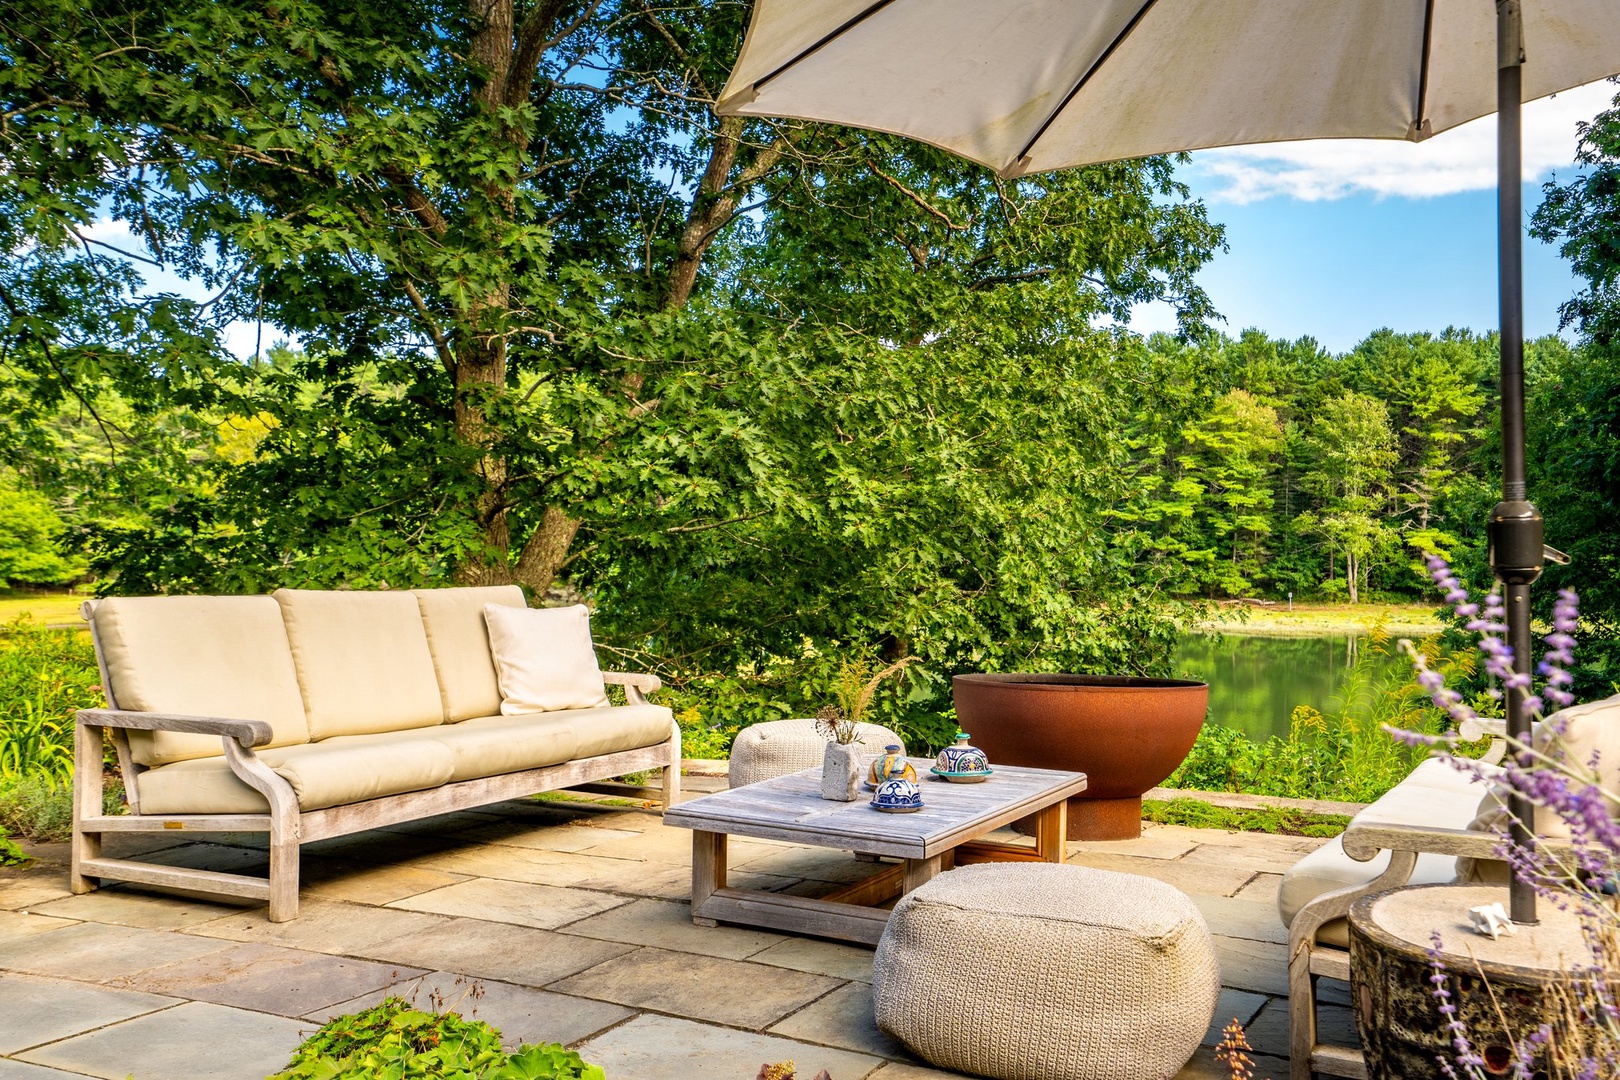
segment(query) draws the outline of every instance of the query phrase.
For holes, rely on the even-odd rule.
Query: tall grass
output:
[[[99,707],[102,703],[98,672],[88,634],[44,629],[25,616],[0,628],[0,781],[28,778],[64,785],[71,782],[74,714],[78,709]]]
[[[39,841],[65,840],[71,826],[74,714],[78,709],[96,707],[103,703],[92,644],[87,633],[44,629],[25,616],[0,626],[0,864],[17,861],[21,853],[5,838],[9,835]],[[109,792],[106,813],[120,813],[121,795]]]
[[[1409,664],[1383,664],[1397,646],[1380,626],[1372,631],[1347,675],[1339,695],[1323,709],[1304,704],[1294,708],[1288,735],[1257,741],[1236,730],[1206,724],[1192,751],[1164,786],[1349,802],[1372,802],[1400,782],[1430,753],[1426,747],[1406,746],[1387,735],[1384,725],[1436,734],[1446,729],[1449,721],[1417,683]],[[1448,682],[1461,682],[1475,673],[1473,652],[1444,653],[1433,637],[1419,645],[1433,667],[1447,675]]]

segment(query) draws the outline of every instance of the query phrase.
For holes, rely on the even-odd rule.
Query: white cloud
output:
[[[1450,130],[1420,144],[1378,140],[1320,140],[1201,151],[1194,155],[1195,169],[1218,186],[1206,196],[1212,201],[1244,204],[1274,197],[1289,197],[1305,201],[1334,200],[1357,194],[1422,198],[1495,188],[1496,180],[1496,119],[1492,115]],[[1591,119],[1614,101],[1618,87],[1607,81],[1579,87],[1523,106],[1523,176],[1527,183],[1574,162],[1577,122]]]

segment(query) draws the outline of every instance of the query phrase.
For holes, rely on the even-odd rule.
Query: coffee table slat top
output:
[[[910,759],[920,776],[924,809],[910,814],[882,813],[871,808],[868,793],[849,803],[821,799],[819,767],[685,801],[664,812],[665,824],[696,830],[748,836],[916,859],[927,859],[1084,790],[1088,781],[1083,773],[997,765],[991,779],[979,784],[952,784],[929,775],[932,759]]]

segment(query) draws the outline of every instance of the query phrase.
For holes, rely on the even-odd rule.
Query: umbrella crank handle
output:
[[[1566,566],[1570,564],[1572,560],[1570,555],[1555,548],[1544,544],[1543,547],[1543,556],[1546,561],[1561,566]]]

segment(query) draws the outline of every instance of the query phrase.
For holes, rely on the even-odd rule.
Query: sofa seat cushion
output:
[[[292,656],[279,605],[267,596],[170,596],[103,599],[87,606],[107,669],[110,696],[119,709],[261,721],[271,724],[274,748],[309,741],[309,732]],[[139,765],[157,766],[200,757],[219,757],[224,752],[220,737],[185,733],[129,730],[130,753]]]
[[[455,760],[451,750],[439,742],[373,736],[308,744],[259,752],[258,757],[292,786],[303,812],[442,786],[452,778]],[[143,814],[220,813],[266,813],[270,807],[264,796],[239,779],[222,757],[179,762],[142,773],[138,780],[140,808]]]
[[[334,744],[391,738],[403,741],[430,741],[445,747],[452,760],[451,783],[560,764],[574,758],[577,740],[573,728],[563,714],[530,714],[522,716],[497,715],[475,718],[451,725],[410,730],[383,736],[356,736],[327,740]]]
[[[452,723],[501,711],[501,696],[491,652],[484,611],[486,605],[501,605],[520,609],[526,606],[521,587],[511,585],[503,586],[426,589],[413,592],[419,606],[438,681],[446,720]]]
[[[657,745],[670,740],[674,716],[669,708],[653,705],[629,705],[585,710],[570,710],[561,714],[572,727],[576,738],[575,758],[586,758]]]
[[[444,719],[444,707],[417,597],[408,592],[315,591],[282,589],[273,594],[282,612],[309,723],[310,739],[318,741],[336,736],[357,735],[439,725]]]
[[[1442,828],[1466,829],[1475,816],[1484,786],[1461,771],[1435,758],[1420,764],[1408,778],[1355,816],[1354,822],[1382,822],[1427,825]],[[1369,883],[1386,870],[1391,857],[1387,851],[1364,863],[1350,858],[1344,851],[1341,838],[1337,837],[1301,859],[1285,873],[1278,892],[1278,909],[1285,926],[1291,925],[1296,914],[1313,899],[1339,889]],[[1445,884],[1456,880],[1457,860],[1452,856],[1419,854],[1411,884]],[[1347,946],[1349,940],[1343,918],[1323,925],[1317,940],[1327,944]]]

